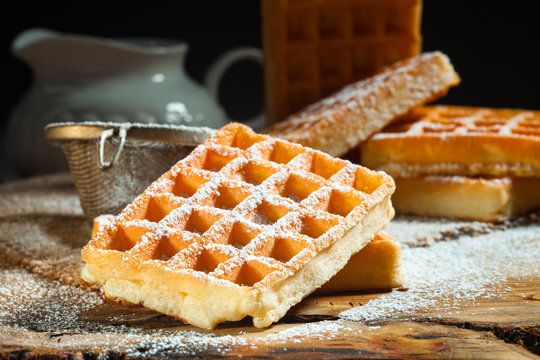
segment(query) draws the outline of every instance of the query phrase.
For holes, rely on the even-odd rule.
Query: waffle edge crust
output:
[[[289,308],[322,285],[345,266],[351,256],[367,244],[376,233],[387,226],[394,213],[390,200],[396,185],[388,175],[367,169],[302,146],[255,133],[246,126],[232,123],[218,131],[151,185],[118,215],[110,225],[99,231],[82,250],[82,257],[86,264],[80,274],[84,280],[101,286],[107,298],[145,306],[197,326],[210,329],[224,321],[237,321],[250,314],[256,327],[266,327],[280,319]]]
[[[447,56],[440,52],[431,52],[400,61],[383,69],[381,73],[366,79],[349,85],[290,116],[285,120],[274,125],[269,131],[270,135],[317,149],[334,156],[341,156],[354,148],[395,119],[406,114],[413,108],[444,96],[450,87],[458,84],[460,80]]]

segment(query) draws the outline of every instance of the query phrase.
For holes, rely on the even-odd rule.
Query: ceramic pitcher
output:
[[[7,141],[8,158],[20,174],[25,175],[58,171],[66,168],[63,154],[55,148],[45,143],[43,129],[46,124],[60,122],[89,122],[93,121],[116,122],[178,124],[218,128],[229,121],[217,101],[219,83],[222,75],[231,64],[240,59],[250,59],[261,62],[261,53],[259,49],[249,48],[239,48],[231,51],[216,60],[209,70],[206,82],[208,88],[198,85],[185,74],[183,64],[188,48],[188,44],[159,40],[129,40],[123,41],[71,34],[64,34],[49,30],[36,28],[25,31],[16,37],[12,44],[12,50],[15,55],[30,65],[34,73],[34,82],[29,92],[14,110],[8,124]],[[259,129],[264,125],[262,115],[247,124]]]

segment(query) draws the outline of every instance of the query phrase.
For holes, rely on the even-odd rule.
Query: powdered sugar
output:
[[[321,322],[308,323],[290,327],[278,332],[272,333],[262,337],[259,341],[262,345],[263,342],[270,342],[278,344],[282,344],[292,340],[293,343],[302,343],[304,338],[309,337],[311,342],[319,340],[322,341],[334,338],[338,334],[342,333],[345,331],[352,331],[354,330],[347,326],[345,322],[341,321],[323,321]]]
[[[31,329],[35,331],[62,331],[76,328],[80,331],[86,328],[93,328],[92,324],[79,321],[78,316],[88,310],[103,304],[101,297],[96,293],[71,286],[49,281],[37,275],[31,274],[21,269],[6,269],[0,271],[0,324]]]
[[[130,317],[133,311],[118,305],[103,304],[100,296],[96,293],[53,282],[47,281],[36,275],[27,273],[23,270],[14,270],[0,269],[0,338],[4,337],[4,332],[26,334],[24,340],[18,339],[17,345],[31,347],[35,345],[41,331],[46,331],[45,339],[50,340],[54,335],[63,341],[53,344],[59,348],[89,348],[103,352],[112,351],[124,352],[127,356],[151,356],[212,354],[216,355],[233,351],[238,346],[255,348],[261,348],[271,343],[280,344],[301,342],[304,337],[322,340],[334,337],[339,333],[348,329],[346,325],[340,322],[325,322],[295,325],[277,330],[271,330],[255,336],[248,331],[230,329],[226,335],[221,329],[211,332],[195,330],[180,323],[166,319],[153,321],[162,328],[154,328],[147,320],[142,327]],[[149,311],[150,319],[156,315]],[[9,344],[9,336],[4,339]]]
[[[540,212],[534,212],[527,215],[513,219],[508,219],[494,223],[486,222],[460,220],[447,218],[436,218],[407,215],[400,215],[393,219],[387,229],[388,233],[396,238],[402,247],[419,247],[432,245],[437,242],[450,240],[459,238],[466,235],[473,236],[481,235],[516,227],[538,223],[540,223]]]
[[[281,325],[258,334],[227,327],[210,332],[196,331],[166,317],[160,318],[151,311],[104,304],[99,294],[51,281],[20,269],[0,268],[0,323],[5,327],[28,331],[29,335],[35,336],[36,330],[54,334],[63,334],[61,346],[66,348],[84,345],[104,351],[119,351],[131,356],[222,354],[233,353],[237,347],[260,349],[270,343],[280,346],[293,346],[308,339],[312,341],[328,339],[352,331],[346,321],[327,321],[287,326]],[[363,321],[377,321],[397,317],[413,317],[420,312],[444,310],[459,311],[462,302],[504,295],[508,290],[507,285],[501,286],[510,274],[516,278],[539,273],[540,243],[540,225],[533,224],[475,237],[465,236],[458,240],[437,243],[430,247],[403,249],[405,271],[409,281],[409,290],[405,292],[396,291],[382,295],[364,305],[344,312],[340,315],[344,320]],[[134,317],[144,320],[134,321]],[[32,343],[29,336],[28,347]]]
[[[540,225],[536,214],[510,222],[492,224],[401,216],[392,221],[388,231],[406,245],[403,251],[405,271],[408,277],[409,291],[383,294],[361,307],[354,308],[341,314],[344,320],[315,322],[304,324],[281,324],[263,331],[254,329],[246,322],[226,324],[211,332],[196,330],[170,318],[142,308],[133,308],[104,303],[99,293],[71,285],[77,285],[81,246],[88,240],[90,231],[77,205],[77,196],[72,186],[63,186],[66,179],[57,176],[40,181],[25,182],[23,187],[8,184],[1,187],[3,199],[10,199],[11,208],[0,208],[8,215],[0,219],[0,336],[3,344],[13,344],[20,347],[34,347],[38,343],[57,349],[92,349],[121,352],[131,356],[212,356],[235,355],[238,348],[260,351],[270,343],[285,347],[312,341],[335,338],[356,330],[346,319],[357,321],[375,321],[398,317],[413,317],[426,311],[461,311],[464,302],[504,296],[512,284],[504,283],[511,276],[518,278],[539,275]],[[34,191],[34,207],[28,202],[18,202],[14,200],[25,186]],[[42,198],[48,199],[48,210],[39,204]],[[25,334],[19,338],[12,334]]]
[[[475,237],[466,236],[456,241],[438,243],[428,248],[403,248],[403,266],[408,278],[408,291],[404,292],[394,291],[369,301],[366,305],[348,310],[340,314],[341,318],[358,321],[370,321],[414,315],[417,311],[460,309],[462,302],[502,295],[510,289],[500,288],[507,279],[540,274],[540,224],[511,229],[497,233]]]

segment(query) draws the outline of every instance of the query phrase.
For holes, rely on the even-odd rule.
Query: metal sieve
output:
[[[103,214],[117,214],[150,184],[177,162],[189,154],[195,147],[206,139],[214,130],[208,128],[171,125],[123,123],[83,122],[81,123],[52,123],[45,127],[45,136],[48,142],[61,146],[67,158],[85,216],[91,221],[97,216]]]

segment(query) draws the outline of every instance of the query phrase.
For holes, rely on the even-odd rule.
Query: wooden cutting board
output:
[[[88,239],[90,227],[83,218],[71,178],[65,174],[20,181],[0,186],[0,357],[12,358],[41,356],[90,357],[105,355],[112,358],[169,357],[207,358],[236,356],[264,358],[425,358],[536,359],[540,353],[540,228],[538,213],[510,222],[491,224],[431,220],[401,217],[395,220],[388,231],[400,239],[404,247],[404,262],[409,281],[409,287],[387,293],[365,294],[349,293],[309,297],[290,310],[280,322],[266,329],[255,329],[248,320],[223,324],[213,331],[201,330],[145,308],[104,303],[98,292],[82,287],[77,275],[80,264],[79,250]]]

